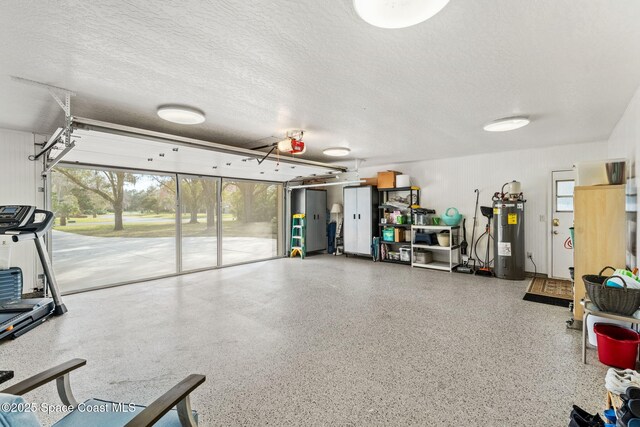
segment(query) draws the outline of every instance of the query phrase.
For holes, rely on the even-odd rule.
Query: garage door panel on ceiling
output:
[[[189,174],[284,182],[300,178],[339,172],[341,168],[329,165],[296,163],[284,157],[270,158],[259,164],[257,160],[266,154],[258,151],[224,152],[206,148],[206,141],[199,141],[203,148],[184,145],[184,141],[170,141],[171,135],[166,135],[162,141],[153,140],[143,136],[112,133],[108,131],[92,130],[78,128],[73,130],[73,139],[77,146],[67,154],[62,161],[68,164],[79,164]],[[62,150],[55,150],[51,156],[56,157]]]

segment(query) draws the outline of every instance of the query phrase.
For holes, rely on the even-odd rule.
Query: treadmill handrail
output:
[[[31,239],[22,237],[16,238],[18,236],[28,236],[30,233],[33,237],[39,237],[44,235],[52,228],[55,217],[54,213],[49,211],[36,209],[31,217],[34,218],[36,214],[42,214],[45,216],[43,220],[38,222],[31,221],[26,225],[22,227],[9,227],[0,229],[0,235],[11,235],[14,242],[17,242],[21,240],[29,240]]]

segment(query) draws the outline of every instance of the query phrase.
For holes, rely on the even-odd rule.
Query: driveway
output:
[[[53,230],[53,262],[55,273],[62,291],[68,291],[175,273],[176,269],[176,240],[171,237],[145,238],[95,237]],[[268,258],[277,255],[277,240],[268,238],[244,237],[224,237],[223,242],[223,264],[230,264]],[[183,271],[215,266],[217,237],[184,237],[183,242]]]

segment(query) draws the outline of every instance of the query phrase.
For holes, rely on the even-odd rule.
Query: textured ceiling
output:
[[[60,110],[44,90],[11,81],[10,74],[69,88],[79,95],[73,99],[73,114],[95,119],[252,148],[292,128],[303,128],[310,149],[306,158],[328,161],[321,149],[342,144],[352,149],[352,158],[363,158],[374,164],[607,139],[640,81],[640,0],[452,0],[442,12],[423,24],[400,30],[380,30],[359,20],[349,0],[327,2],[311,0],[121,1],[68,1],[4,0],[0,14],[0,126],[47,133],[61,124]],[[156,106],[167,103],[185,103],[206,111],[206,123],[190,127],[165,123],[155,115]],[[532,125],[510,133],[499,134],[482,132],[484,122],[514,114],[531,114]]]

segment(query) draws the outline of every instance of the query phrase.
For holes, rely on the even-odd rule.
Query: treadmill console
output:
[[[30,221],[36,209],[34,206],[24,206],[15,205],[11,206],[0,206],[0,229],[13,228],[18,228],[26,226]]]

